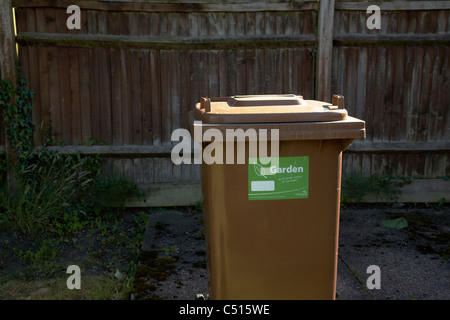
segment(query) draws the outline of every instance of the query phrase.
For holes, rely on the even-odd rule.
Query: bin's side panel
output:
[[[225,253],[227,249],[226,240],[226,222],[227,224],[225,205],[225,197],[219,195],[224,195],[226,185],[224,177],[224,165],[201,165],[201,176],[203,201],[202,206],[204,219],[207,259],[208,287],[208,293],[211,298],[217,296],[214,292],[215,287],[226,288],[225,270],[226,266]]]

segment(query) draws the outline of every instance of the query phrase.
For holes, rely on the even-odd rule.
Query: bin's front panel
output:
[[[292,196],[287,199],[255,200],[250,196],[248,164],[222,164],[202,165],[202,181],[206,237],[207,237],[210,286],[210,295],[215,299],[334,299],[336,278],[338,229],[340,195],[341,153],[348,141],[344,140],[311,140],[307,141],[280,141],[279,157],[308,159],[308,178],[302,177],[302,184],[307,178],[307,193],[299,197]]]

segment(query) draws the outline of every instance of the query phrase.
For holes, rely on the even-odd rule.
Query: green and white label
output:
[[[308,198],[309,176],[309,156],[301,156],[303,157],[253,158],[249,158],[248,171],[248,200],[265,200],[288,199],[299,199]]]

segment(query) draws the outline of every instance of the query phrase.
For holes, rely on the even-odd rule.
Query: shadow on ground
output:
[[[337,280],[337,300],[365,300],[450,299],[450,209],[415,208],[391,209],[387,206],[385,208],[367,209],[341,210],[339,250]],[[152,209],[146,232],[142,253],[135,279],[135,290],[132,294],[132,299],[148,299],[193,300],[197,294],[207,294],[205,242],[201,211],[191,208]],[[368,266],[378,266],[380,271],[380,289],[368,289],[367,281],[373,283],[372,272],[368,272]],[[400,229],[385,226],[383,222],[400,218],[406,220],[406,226]]]

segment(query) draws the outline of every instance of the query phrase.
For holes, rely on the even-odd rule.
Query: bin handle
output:
[[[211,110],[211,99],[207,97],[202,97],[200,101],[200,105],[201,109],[205,109],[205,112],[210,112]]]
[[[344,103],[344,96],[339,94],[335,94],[334,96],[333,94],[332,105],[339,107],[337,108],[339,109],[343,109],[345,108]]]

